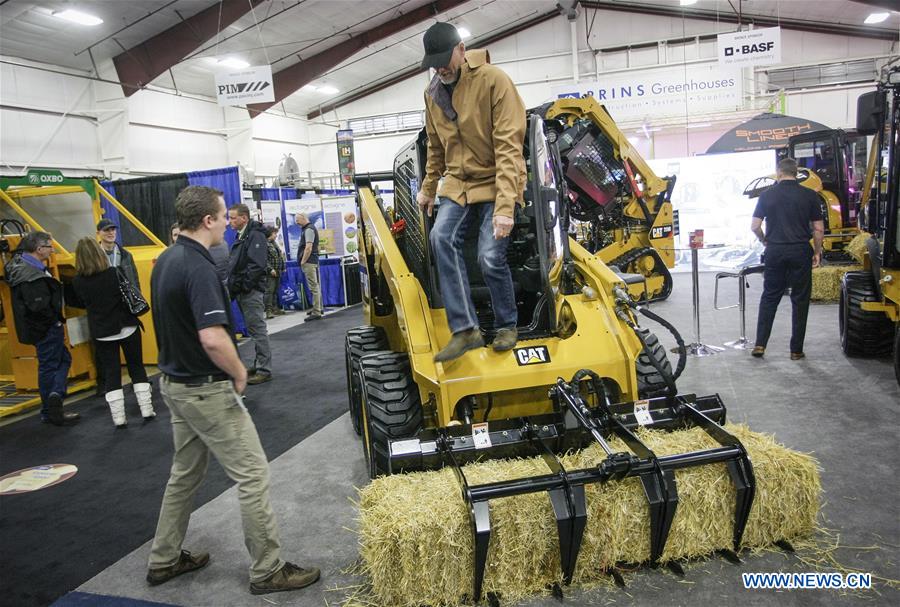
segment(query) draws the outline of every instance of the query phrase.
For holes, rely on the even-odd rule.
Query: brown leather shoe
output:
[[[264,580],[257,582],[251,582],[250,587],[251,594],[257,595],[285,591],[299,590],[316,582],[320,577],[320,570],[316,568],[304,568],[285,561],[284,566]]]
[[[158,585],[166,582],[180,575],[203,568],[210,562],[210,555],[207,553],[198,553],[195,555],[186,550],[182,550],[177,563],[171,566],[160,568],[153,568],[149,569],[146,579],[150,585]]]
[[[765,347],[761,346],[755,346],[750,354],[754,357],[758,358],[762,358],[764,355],[765,351]]]
[[[804,358],[805,358],[805,354],[802,352],[791,352],[790,355],[790,359],[793,361],[800,360]]]
[[[448,345],[435,355],[434,362],[447,362],[456,359],[469,350],[482,347],[484,343],[479,329],[477,327],[472,329],[453,334],[453,335]]]
[[[514,326],[513,328],[505,328],[499,329],[492,344],[493,351],[502,352],[510,350],[515,347],[517,340],[517,330]]]

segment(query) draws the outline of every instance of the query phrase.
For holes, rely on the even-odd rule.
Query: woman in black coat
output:
[[[124,354],[143,419],[149,420],[155,417],[152,401],[151,387],[143,364],[141,335],[142,325],[139,319],[131,313],[123,300],[119,285],[118,269],[110,266],[107,256],[94,239],[87,237],[78,241],[76,248],[76,276],[73,281],[75,292],[86,308],[91,335],[94,340],[98,365],[102,368],[106,391],[105,397],[110,409],[114,424],[119,428],[124,428],[127,424],[121,378],[120,349]]]

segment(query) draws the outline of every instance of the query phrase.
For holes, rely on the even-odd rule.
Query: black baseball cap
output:
[[[461,42],[461,38],[456,28],[451,23],[437,22],[426,31],[423,40],[425,52],[425,56],[421,64],[422,68],[440,68],[448,65],[454,48]]]
[[[97,231],[103,231],[109,228],[118,228],[117,224],[110,219],[104,218],[99,221],[97,225]]]

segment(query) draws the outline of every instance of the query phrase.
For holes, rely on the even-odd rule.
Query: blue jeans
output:
[[[64,331],[62,325],[55,325],[50,328],[45,336],[35,345],[38,362],[38,379],[39,391],[42,401],[41,414],[45,418],[48,414],[47,400],[50,394],[54,392],[65,398],[67,390],[67,378],[71,362],[71,357],[64,342]]]
[[[462,248],[470,222],[475,221],[480,226],[478,240],[478,260],[485,282],[490,294],[495,321],[495,328],[512,328],[517,326],[517,312],[511,272],[506,257],[509,238],[494,239],[492,222],[494,207],[494,202],[473,203],[462,206],[446,198],[441,198],[436,220],[429,236],[439,275],[441,292],[451,332],[457,333],[478,327],[478,321],[473,303]]]

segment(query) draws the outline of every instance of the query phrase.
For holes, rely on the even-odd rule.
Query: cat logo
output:
[[[551,360],[546,346],[534,346],[536,347],[518,348],[514,350],[518,366],[549,363]]]
[[[662,225],[664,226],[653,227],[651,230],[651,239],[665,238],[672,234],[673,230],[673,225]]]

